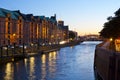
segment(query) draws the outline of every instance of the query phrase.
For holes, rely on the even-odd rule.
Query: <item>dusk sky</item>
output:
[[[32,13],[34,15],[46,15],[44,16],[49,17],[55,14],[57,15],[57,20],[64,20],[65,24],[65,25],[69,25],[70,30],[76,30],[80,35],[87,34],[96,34],[103,28],[103,24],[107,21],[106,18],[110,16],[114,16],[114,12],[120,8],[120,0],[0,0],[0,8],[4,8],[10,10],[19,10],[23,13],[27,14]]]

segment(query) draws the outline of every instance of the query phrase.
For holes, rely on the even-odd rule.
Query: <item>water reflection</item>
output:
[[[46,55],[44,53],[41,58],[42,62],[41,69],[41,73],[42,75],[41,80],[45,80],[46,76]]]
[[[42,77],[41,75],[41,80],[46,80],[49,76],[51,78],[55,76],[56,68],[56,60],[57,52],[51,52],[47,54],[43,54],[41,57],[41,62],[42,62],[41,67],[41,71]],[[48,75],[48,73],[49,73],[49,74]]]
[[[94,54],[95,46],[100,42],[85,42],[81,44],[76,46],[68,47],[60,49],[60,51],[52,52],[45,54],[40,55],[42,56],[38,56],[27,58],[23,60],[16,62],[12,63],[8,63],[5,65],[1,65],[0,68],[0,80],[94,80],[93,62],[94,58]]]
[[[56,58],[57,52],[50,52],[49,55],[48,59],[50,60],[48,62],[49,64],[48,63],[50,75],[48,76],[53,77],[54,77],[56,70]]]
[[[28,78],[26,79],[30,80],[34,80],[35,78],[35,65],[36,67],[35,61],[35,57],[31,57],[27,59],[24,59],[23,68],[25,69],[26,73],[27,75],[28,73]]]
[[[34,67],[35,69],[35,59],[36,58],[32,57],[30,59],[30,66],[29,77],[30,75],[29,80],[33,80],[35,77],[34,73],[35,71]]]
[[[11,63],[7,63],[5,69],[5,73],[4,80],[13,80],[14,74],[14,69],[13,71],[14,68],[12,64]]]
[[[41,58],[43,64],[47,63],[46,62],[46,55],[44,53]]]

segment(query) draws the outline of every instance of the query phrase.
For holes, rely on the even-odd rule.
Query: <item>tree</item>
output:
[[[113,17],[111,17],[111,16],[106,19],[109,21],[105,23],[102,30],[100,32],[100,36],[104,37],[105,38],[111,38],[115,39],[120,37],[120,9],[119,9],[115,12],[115,16]]]
[[[73,31],[69,31],[69,38],[70,38],[74,39],[76,37],[74,32]]]

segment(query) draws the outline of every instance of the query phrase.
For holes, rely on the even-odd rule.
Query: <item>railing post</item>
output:
[[[2,58],[3,54],[2,46],[0,47],[1,51],[1,56]]]
[[[15,42],[14,45],[14,56],[16,53],[15,52],[16,48],[15,47]]]
[[[7,49],[7,57],[8,55],[8,45],[6,45]]]
[[[24,46],[25,48],[24,44],[23,42],[23,57],[25,53],[25,51],[24,48],[25,50]]]

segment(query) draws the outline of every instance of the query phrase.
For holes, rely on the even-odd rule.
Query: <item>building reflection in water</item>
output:
[[[71,50],[74,46],[70,46]]]
[[[36,58],[32,57],[30,59],[30,70],[29,74],[31,77],[31,79],[30,80],[35,78],[34,74],[35,72],[35,59]]]
[[[55,77],[57,69],[56,67],[57,53],[58,52],[49,52],[51,53],[41,55],[41,58],[38,60],[37,58],[39,57],[32,57],[24,59],[24,62],[20,61],[20,64],[24,63],[24,68],[23,66],[22,69],[25,68],[23,69],[27,72],[24,74],[23,75],[28,75],[27,78],[23,77],[21,77],[21,79],[25,79],[32,80],[39,79],[40,78],[42,80],[46,80],[47,78],[51,78],[51,79]],[[19,79],[19,77],[20,76],[23,76],[20,74],[19,73],[21,68],[19,67],[22,66],[17,63],[13,64],[11,63],[7,63],[5,69],[5,73],[4,80],[10,80]],[[40,64],[39,66],[35,66],[38,65],[39,62]],[[37,76],[37,73],[41,73],[39,74]],[[18,77],[17,76],[18,75],[19,75]],[[38,71],[40,72],[37,72]],[[38,77],[39,75],[39,78]]]
[[[41,58],[42,63],[41,68],[41,80],[45,80],[47,72],[46,71],[47,67],[46,69],[46,55],[44,53]]]
[[[14,68],[12,63],[8,63],[6,64],[5,73],[4,80],[15,80],[13,79],[14,75]]]
[[[93,68],[93,62],[95,48],[96,44],[94,46],[92,42],[88,43],[80,43],[82,44],[74,47],[71,47],[61,48],[60,51],[56,52],[52,52],[44,54],[38,55],[40,56],[29,57],[24,59],[24,62],[23,60],[11,62],[8,63],[0,66],[0,80],[96,80],[94,79]]]
[[[27,63],[28,59],[24,59],[25,66],[27,69]]]
[[[49,55],[48,60],[48,64],[50,75],[50,77],[54,77],[55,76],[56,68],[56,58],[57,52],[50,52]]]
[[[47,54],[43,54],[41,57],[41,63],[42,61],[41,68],[41,80],[46,80],[47,77],[48,79],[48,76],[52,78],[53,77],[55,76],[56,68],[56,58],[57,52],[51,52]],[[49,74],[48,75],[48,73],[49,73]]]
[[[34,76],[35,70],[35,57],[31,57],[28,59],[24,59],[26,70],[29,75],[28,79],[31,80],[35,79],[35,74]]]

